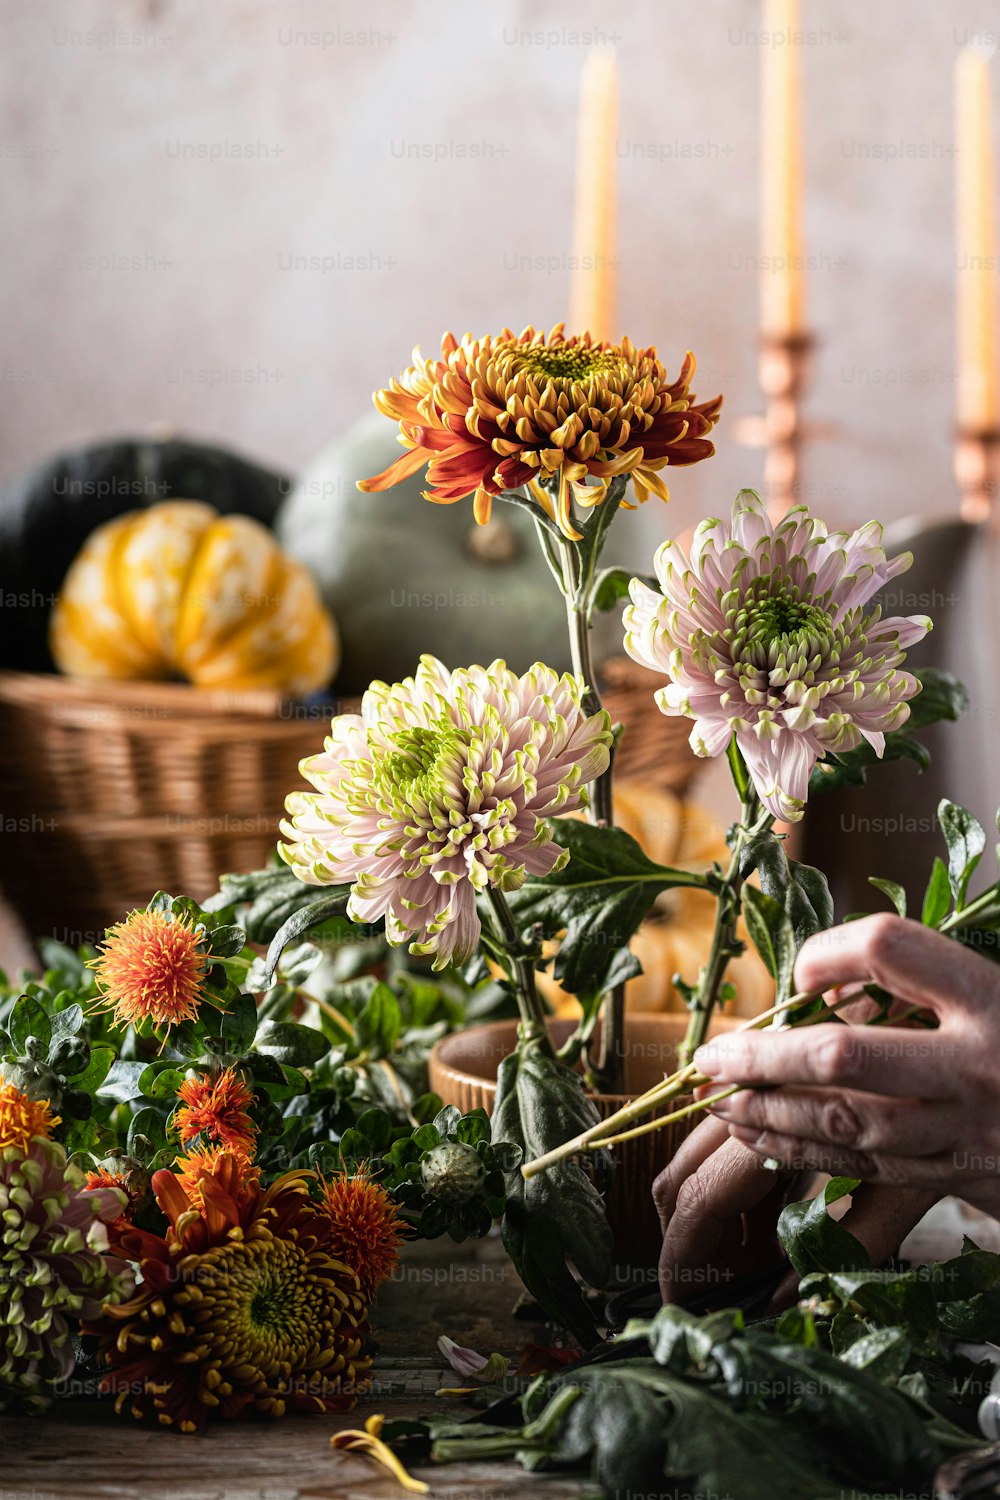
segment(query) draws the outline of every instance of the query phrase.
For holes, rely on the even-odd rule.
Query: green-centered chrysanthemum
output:
[[[400,441],[408,451],[384,472],[359,484],[363,491],[382,491],[427,465],[427,500],[447,505],[474,493],[474,516],[479,523],[489,521],[493,497],[524,486],[570,540],[581,537],[572,520],[572,502],[588,509],[603,502],[613,476],[630,475],[636,501],[644,502],[651,491],[665,500],[670,496],[659,472],[666,466],[690,465],[715,452],[707,436],[719,418],[721,396],[699,405],[689,387],[696,366],[689,352],[676,379],[670,379],[654,348],[637,348],[627,337],[616,345],[595,341],[589,333],[567,336],[559,324],[548,334],[530,327],[518,335],[507,329],[481,338],[444,336],[441,359],[426,360],[414,349],[412,366],[373,398],[379,410],[399,423]]]
[[[348,912],[356,922],[383,919],[390,944],[409,943],[412,954],[433,955],[437,968],[472,956],[481,932],[475,896],[488,889],[519,889],[528,874],[547,875],[566,861],[545,819],[584,806],[587,785],[608,767],[612,733],[608,713],[586,714],[581,679],[537,664],[520,677],[501,662],[450,672],[432,656],[424,656],[414,677],[397,684],[374,683],[364,696],[360,714],[334,717],[323,754],[300,762],[301,771],[317,790],[289,795],[281,854],[303,881],[319,885],[352,883]]]
[[[169,1222],[165,1236],[128,1228],[115,1237],[123,1252],[138,1263],[142,1282],[133,1298],[105,1312],[88,1330],[100,1335],[102,1356],[109,1368],[101,1389],[115,1396],[116,1407],[189,1433],[198,1430],[209,1416],[231,1419],[251,1410],[275,1418],[291,1408],[315,1412],[349,1410],[366,1380],[371,1361],[365,1350],[367,1308],[355,1272],[333,1253],[329,1215],[308,1197],[313,1173],[289,1172],[264,1190],[255,1173],[229,1152],[207,1162],[198,1182],[198,1203],[193,1205],[179,1178],[167,1170],[153,1175],[155,1196]]]
[[[0,1151],[0,1411],[23,1409],[40,1412],[48,1405],[55,1385],[71,1376],[75,1362],[71,1336],[79,1320],[97,1315],[103,1303],[131,1293],[132,1275],[122,1261],[108,1254],[108,1224],[122,1213],[126,1195],[109,1188],[87,1191],[82,1172],[68,1162],[62,1146],[36,1135],[25,1148],[10,1146]]]
[[[795,507],[774,527],[756,493],[741,491],[733,507],[731,524],[714,518],[698,525],[689,556],[668,541],[654,558],[659,592],[637,579],[631,583],[631,604],[624,613],[626,651],[636,660],[670,678],[655,696],[663,713],[692,717],[691,746],[699,756],[721,755],[734,737],[761,800],[775,817],[797,821],[803,814],[812,768],[826,753],[850,750],[864,741],[881,757],[886,733],[898,729],[909,716],[908,700],[920,689],[917,679],[902,669],[907,648],[922,639],[932,624],[927,616],[883,616],[871,597],[911,564],[909,553],[889,560],[884,550],[882,527],[873,521],[851,533],[831,531],[803,507]]]

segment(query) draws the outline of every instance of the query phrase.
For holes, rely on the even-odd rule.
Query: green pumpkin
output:
[[[291,485],[284,476],[222,449],[181,438],[158,438],[116,439],[55,455],[35,468],[0,485],[0,585],[5,618],[11,627],[3,633],[0,667],[29,671],[54,670],[48,646],[49,614],[71,563],[91,533],[100,525],[121,515],[172,498],[202,500],[224,514],[246,514],[270,526]]]
[[[412,674],[422,653],[432,653],[451,668],[503,659],[520,673],[539,660],[558,670],[570,669],[564,603],[542,556],[530,513],[509,503],[495,502],[489,527],[475,525],[471,498],[444,507],[422,499],[425,480],[421,473],[380,494],[360,494],[355,482],[379,473],[400,455],[394,423],[373,412],[326,449],[298,482],[274,522],[280,545],[309,566],[342,632],[343,661],[336,685],[345,695],[359,694],[375,679],[395,681]]]

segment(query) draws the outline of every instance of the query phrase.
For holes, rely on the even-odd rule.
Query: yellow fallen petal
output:
[[[401,1462],[379,1435],[385,1420],[383,1414],[374,1414],[367,1419],[364,1430],[355,1429],[341,1431],[331,1438],[331,1449],[371,1459],[387,1470],[407,1492],[418,1494],[429,1494],[429,1485],[409,1474]]]

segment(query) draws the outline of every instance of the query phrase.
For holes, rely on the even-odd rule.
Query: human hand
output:
[[[795,1200],[802,1175],[799,1171],[775,1171],[765,1166],[763,1157],[729,1135],[725,1121],[707,1119],[692,1132],[657,1179],[652,1190],[665,1235],[659,1266],[660,1292],[665,1302],[680,1302],[697,1290],[707,1290],[779,1263],[782,1255],[776,1234],[777,1219],[787,1202]],[[923,1189],[894,1189],[864,1184],[854,1193],[844,1224],[867,1249],[874,1265],[893,1252],[938,1196]],[[774,1308],[794,1300],[799,1277],[791,1270],[774,1295]]]
[[[994,1215],[1000,1205],[1000,968],[920,923],[878,914],[814,936],[802,948],[795,968],[796,985],[804,991],[875,982],[899,1000],[935,1013],[937,1029],[833,1024],[729,1033],[714,1039],[696,1052],[695,1063],[711,1081],[711,1093],[733,1083],[746,1087],[710,1110],[732,1139],[761,1159],[774,1158],[787,1167],[811,1168],[885,1187],[913,1189],[931,1202],[951,1193]]]

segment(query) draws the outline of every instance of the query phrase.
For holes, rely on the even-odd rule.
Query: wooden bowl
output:
[[[655,1268],[662,1244],[662,1234],[652,1197],[652,1183],[690,1132],[705,1116],[696,1114],[614,1148],[615,1170],[605,1198],[609,1222],[612,1229],[616,1263]],[[512,1020],[473,1026],[438,1040],[429,1057],[430,1088],[465,1113],[480,1107],[492,1114],[496,1093],[496,1077],[500,1062],[515,1048],[517,1023]],[[687,1028],[688,1014],[632,1015],[626,1020],[625,1093],[592,1095],[599,1114],[605,1118],[676,1069],[678,1049]],[[576,1025],[572,1020],[551,1020],[547,1028],[555,1046],[562,1045]],[[735,1019],[719,1017],[713,1021],[712,1033],[729,1030],[740,1023]],[[668,1113],[690,1102],[690,1096],[678,1096],[657,1112]]]

